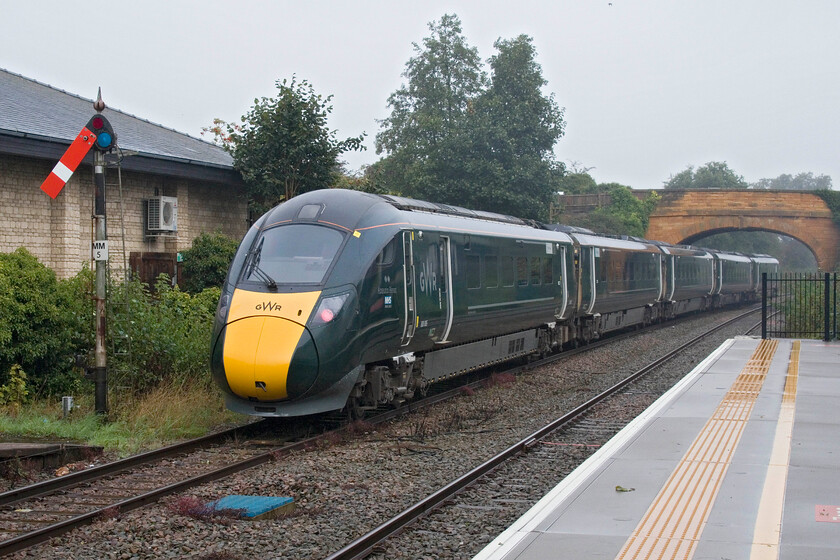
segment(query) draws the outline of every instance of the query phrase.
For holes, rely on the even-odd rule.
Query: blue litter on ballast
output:
[[[230,495],[209,504],[216,511],[228,509],[243,510],[240,517],[255,517],[269,512],[280,507],[287,505],[293,502],[293,498],[289,497],[254,496],[240,495]]]

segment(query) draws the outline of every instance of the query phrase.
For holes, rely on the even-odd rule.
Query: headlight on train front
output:
[[[349,297],[349,292],[337,295],[323,298],[317,308],[315,313],[310,321],[310,326],[320,326],[332,322],[340,313],[345,303]]]
[[[233,293],[233,286],[226,282],[223,285],[215,316],[215,325],[214,329],[217,335],[227,322],[227,317]]]

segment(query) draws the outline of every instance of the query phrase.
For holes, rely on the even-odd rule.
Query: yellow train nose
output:
[[[284,318],[268,316],[257,316],[239,320],[227,325],[224,346],[224,368],[227,381],[232,392],[242,398],[256,399],[262,401],[273,401],[298,396],[290,393],[289,371],[294,358],[306,367],[295,371],[294,393],[305,391],[317,377],[318,359],[311,336],[306,328],[298,323]]]

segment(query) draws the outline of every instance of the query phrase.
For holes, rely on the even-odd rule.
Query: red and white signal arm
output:
[[[94,144],[96,137],[91,131],[84,127],[56,165],[48,177],[41,186],[41,189],[52,198],[55,199],[75,171],[78,166]]]
[[[95,114],[71,144],[40,188],[54,200],[92,147],[101,152],[111,151],[116,144],[116,135],[108,120],[100,114]]]

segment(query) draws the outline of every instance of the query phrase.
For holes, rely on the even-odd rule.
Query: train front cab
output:
[[[361,325],[359,290],[368,288],[362,282],[364,267],[373,262],[394,233],[392,229],[379,227],[362,232],[356,225],[374,206],[393,211],[377,197],[344,191],[315,192],[298,197],[270,211],[253,226],[240,245],[223,288],[215,323],[211,365],[215,381],[224,391],[228,409],[252,415],[289,416],[318,413],[342,408],[364,369],[360,361],[360,336],[376,336]],[[364,303],[383,312],[378,320],[388,328],[396,330],[399,320],[393,295],[401,291],[393,283],[402,281],[400,277],[383,269],[380,278],[392,283],[374,286],[377,298]]]
[[[219,305],[213,355],[213,372],[218,384],[226,389],[228,406],[233,410],[255,415],[277,415],[276,401],[292,401],[305,408],[304,397],[318,380],[321,359],[314,332],[325,323],[344,322],[349,314],[343,312],[344,307],[355,302],[351,288],[338,293],[324,293],[324,279],[344,240],[344,235],[335,229],[312,224],[289,224],[275,227],[267,227],[256,239],[247,237],[240,251],[246,253],[239,270],[232,269]],[[245,246],[248,239],[255,243],[253,247]]]

